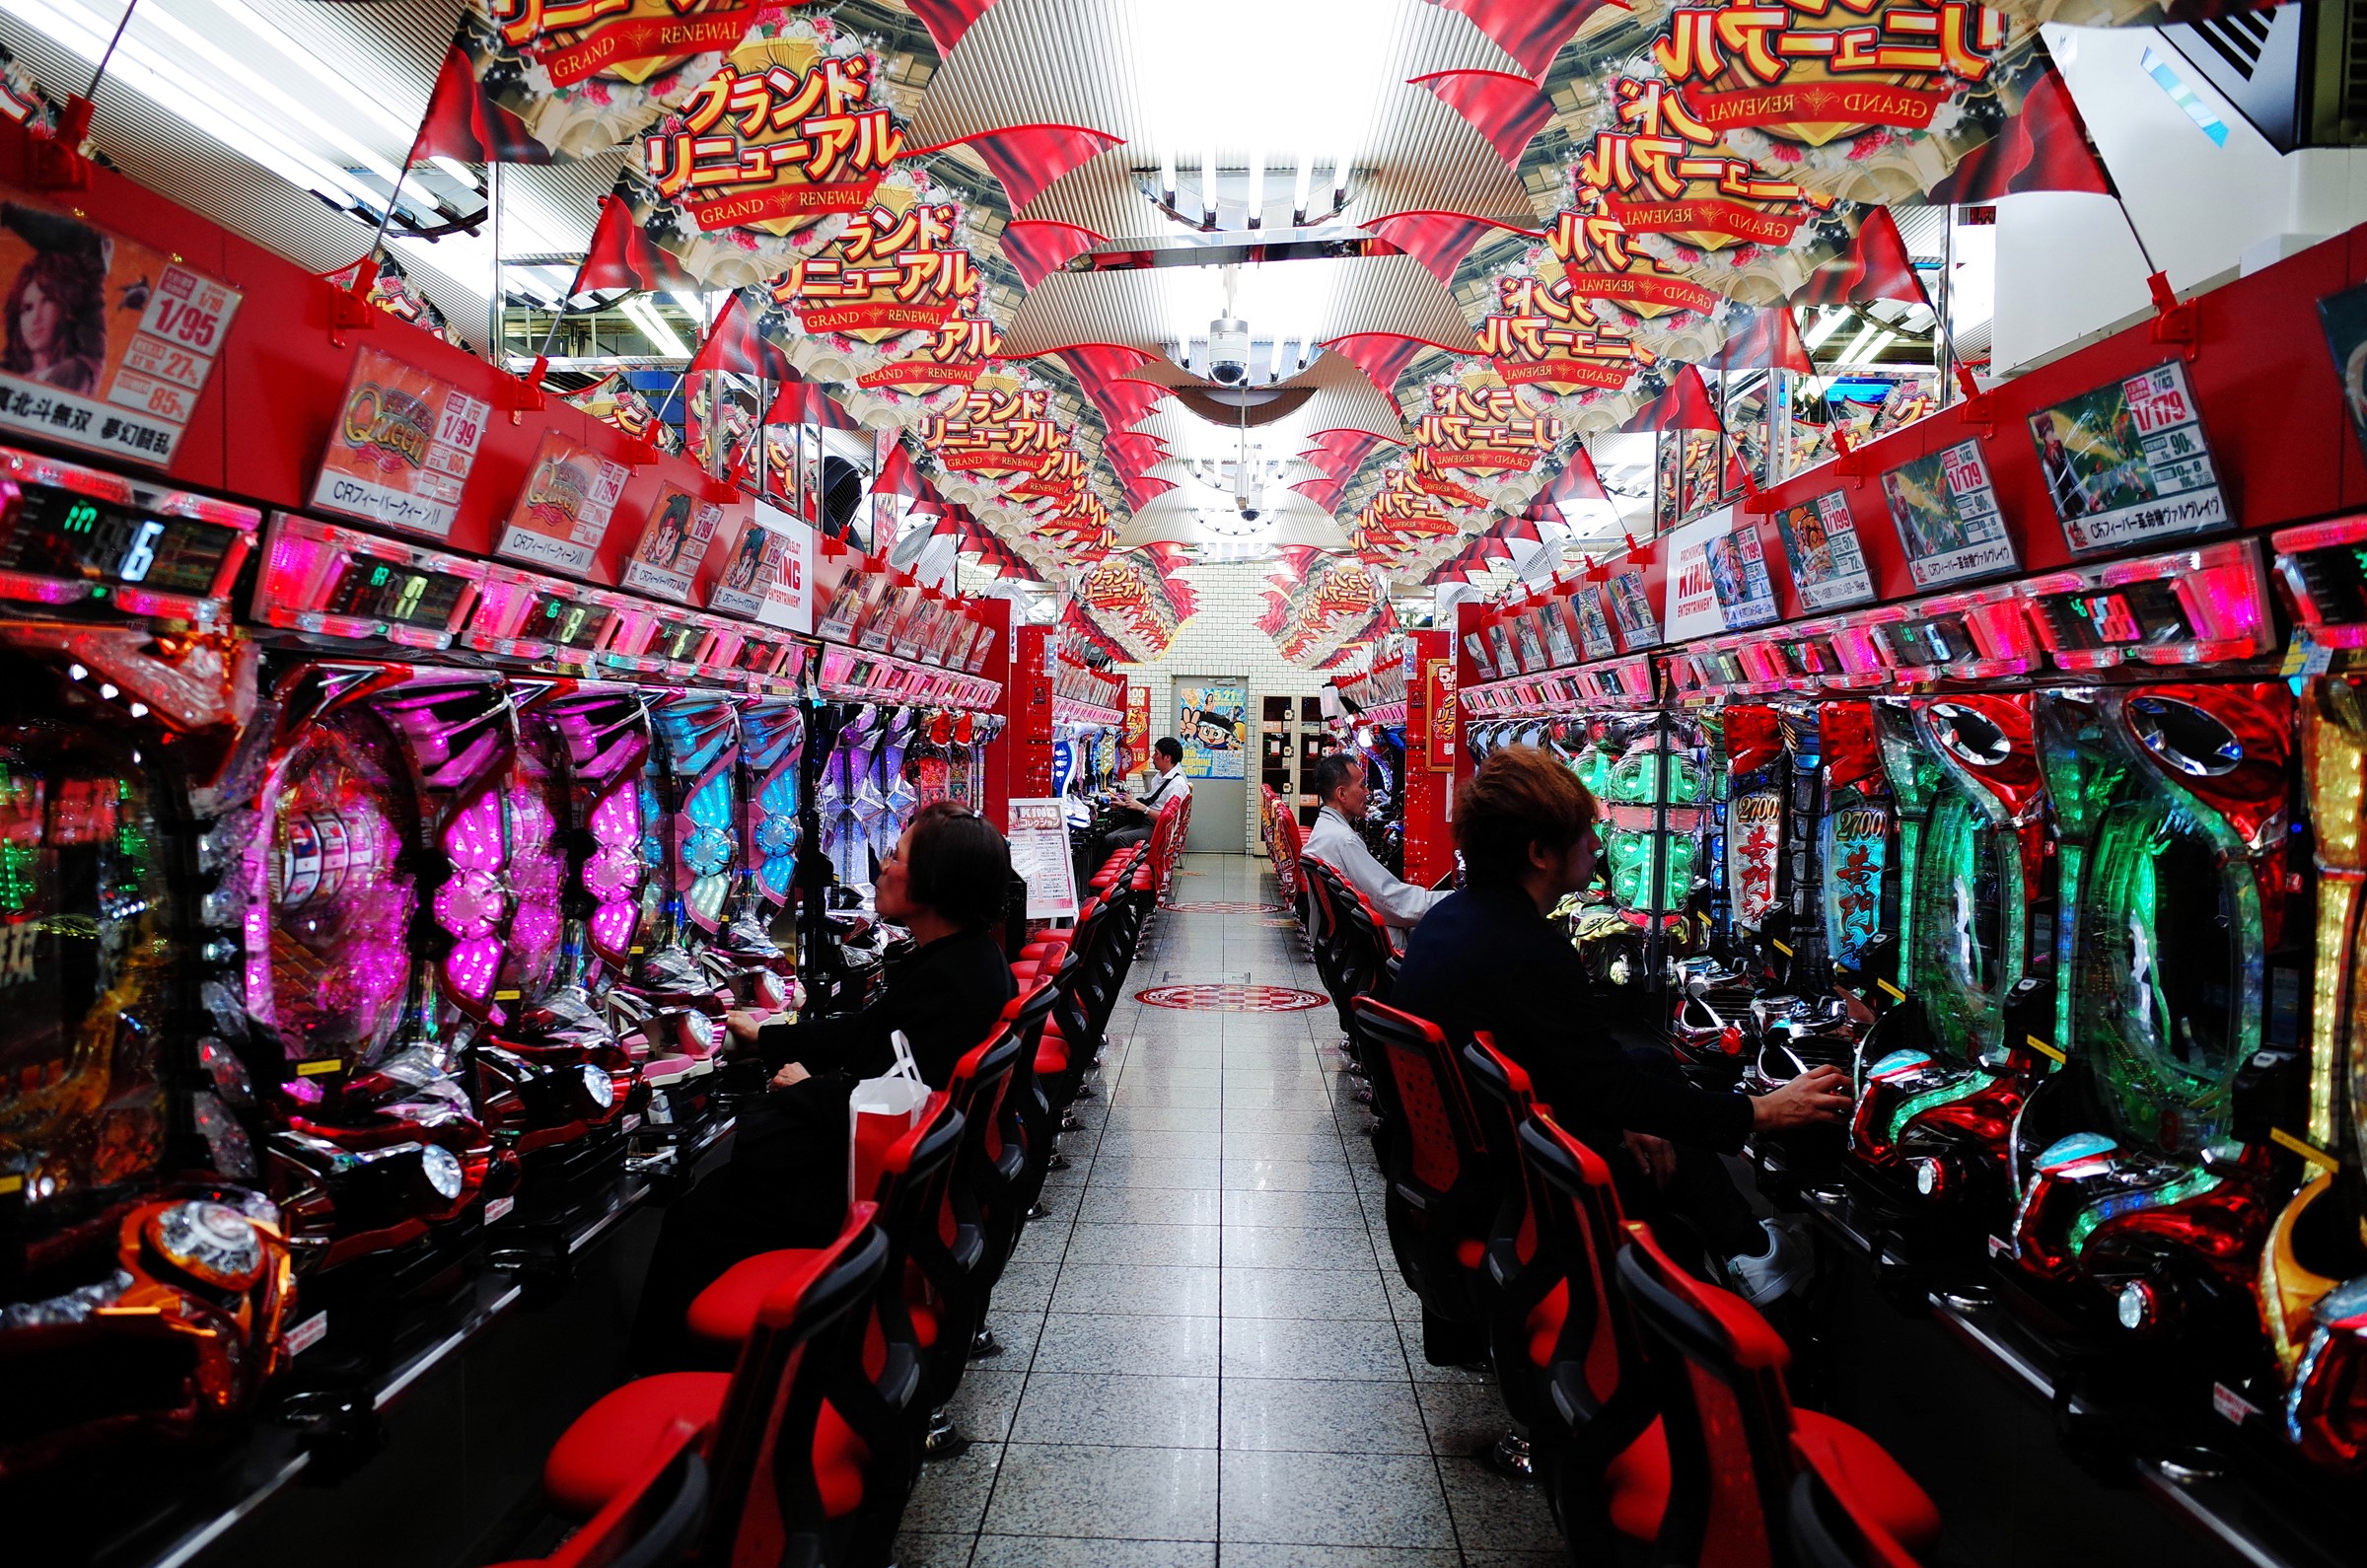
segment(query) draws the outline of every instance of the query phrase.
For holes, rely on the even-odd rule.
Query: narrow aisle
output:
[[[997,1290],[990,1319],[1004,1351],[972,1365],[954,1407],[970,1450],[928,1466],[905,1517],[900,1568],[1144,1565],[1240,1568],[1444,1568],[1563,1562],[1542,1494],[1494,1475],[1475,1459],[1504,1429],[1497,1393],[1481,1371],[1428,1366],[1421,1357],[1418,1307],[1388,1255],[1381,1187],[1330,1004],[1282,1012],[1186,1011],[1142,1005],[1135,994],[1154,986],[1234,983],[1323,992],[1262,859],[1200,854],[1186,859],[1173,894],[1180,904],[1227,907],[1162,911],[1112,1018],[1096,1098],[1076,1105],[1084,1126],[1061,1141],[1071,1168],[1051,1175],[1044,1197],[1051,1216],[1029,1227]]]

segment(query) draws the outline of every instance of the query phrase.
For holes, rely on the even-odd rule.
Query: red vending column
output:
[[[1404,874],[1407,881],[1426,886],[1452,873],[1456,863],[1449,809],[1463,754],[1454,647],[1450,632],[1422,629],[1407,636]]]
[[[1000,739],[1007,764],[1001,775],[1003,793],[990,801],[995,821],[1008,826],[1003,804],[1012,798],[1039,799],[1052,794],[1052,685],[1049,658],[1053,633],[1051,628],[1025,625],[1006,638],[1010,661],[1005,679],[1004,702],[1008,721]]]
[[[987,658],[977,674],[1004,686],[999,711],[1007,718],[1003,729],[985,749],[984,812],[988,820],[1000,826],[1007,823],[1006,803],[1014,792],[1014,758],[1018,755],[1017,715],[1025,708],[1013,672],[1020,666],[1010,623],[1013,606],[1007,599],[969,601],[967,609],[996,632]]]

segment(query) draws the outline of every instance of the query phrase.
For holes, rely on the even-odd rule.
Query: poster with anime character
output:
[[[1178,735],[1184,749],[1183,772],[1189,779],[1243,779],[1246,775],[1247,732],[1247,692],[1244,686],[1233,684],[1209,685],[1190,684],[1177,687]]]

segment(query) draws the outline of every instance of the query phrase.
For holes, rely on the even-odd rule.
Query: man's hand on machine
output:
[[[757,1043],[760,1030],[772,1020],[773,1015],[752,1011],[736,1010],[725,1013],[725,1022],[735,1046],[752,1047]]]
[[[1846,1076],[1836,1066],[1817,1066],[1754,1101],[1754,1131],[1780,1130],[1838,1122],[1846,1113],[1850,1105]]]

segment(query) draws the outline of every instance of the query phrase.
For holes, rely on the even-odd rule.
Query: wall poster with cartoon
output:
[[[1187,684],[1177,687],[1178,724],[1176,733],[1184,748],[1183,772],[1189,779],[1244,779],[1246,775],[1247,720],[1247,687],[1235,684]]]

